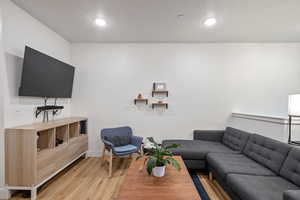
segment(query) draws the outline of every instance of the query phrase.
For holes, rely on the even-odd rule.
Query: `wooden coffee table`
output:
[[[180,156],[173,157],[179,162],[182,168],[180,172],[174,168],[170,166],[167,167],[165,176],[160,178],[149,176],[146,171],[145,166],[141,171],[141,166],[143,165],[144,159],[141,159],[137,161],[133,160],[128,170],[124,181],[121,187],[119,195],[117,200],[201,200],[201,199],[182,159]]]

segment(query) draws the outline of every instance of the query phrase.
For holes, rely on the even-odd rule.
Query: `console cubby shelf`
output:
[[[67,125],[63,126],[61,126],[56,128],[55,131],[56,129],[55,133],[56,139],[55,143],[56,145],[55,144],[56,147],[63,144],[67,143],[69,139],[69,126]]]
[[[55,129],[47,129],[49,130],[45,130],[37,132],[37,150],[38,152],[54,148],[55,144]]]
[[[21,188],[34,191],[35,193],[37,188],[75,160],[86,153],[88,148],[87,118],[77,117],[73,117],[42,123],[38,123],[10,128],[5,130],[5,178],[6,186],[11,189],[16,189]]]
[[[70,140],[74,138],[79,136],[80,127],[80,123],[78,122],[74,122],[76,123],[69,124],[69,136]]]
[[[83,120],[56,127],[45,130],[37,131],[37,152],[40,152],[46,150],[52,149],[69,142],[70,140],[74,139],[83,134],[86,134],[86,126],[87,120]],[[81,127],[84,126],[84,129]]]

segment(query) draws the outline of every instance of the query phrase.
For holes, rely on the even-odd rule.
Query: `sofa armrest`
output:
[[[224,130],[194,130],[193,136],[194,140],[202,140],[206,141],[221,142],[224,134]]]
[[[284,192],[283,195],[283,200],[299,200],[300,198],[300,190],[288,190]]]

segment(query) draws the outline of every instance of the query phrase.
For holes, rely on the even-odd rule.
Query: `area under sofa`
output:
[[[213,131],[194,130],[194,140],[167,140],[163,141],[163,145],[175,143],[181,146],[174,151],[174,154],[182,156],[188,168],[196,170],[207,170],[213,174],[213,176],[223,187],[234,200],[300,200],[300,149],[278,141],[257,134],[253,134],[240,130],[229,127],[225,130]]]

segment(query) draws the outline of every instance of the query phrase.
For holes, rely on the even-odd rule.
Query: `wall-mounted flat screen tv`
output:
[[[23,68],[21,81],[21,85],[19,89],[19,96],[43,97],[46,98],[72,98],[72,93],[74,76],[75,68],[72,66],[31,48],[26,45],[23,64]]]

